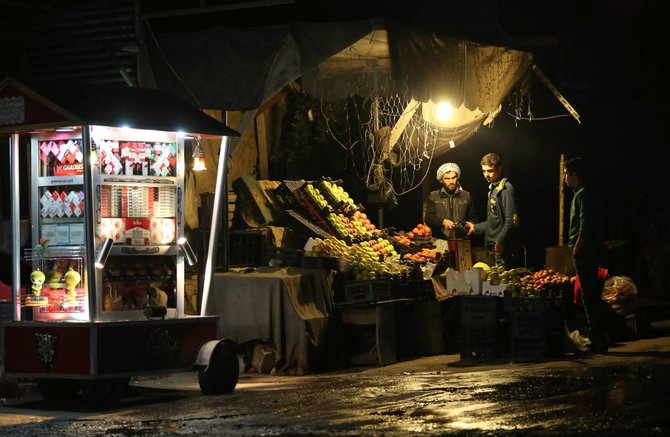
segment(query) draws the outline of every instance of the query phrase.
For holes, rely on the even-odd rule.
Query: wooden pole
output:
[[[565,162],[565,155],[561,153],[559,168],[559,200],[558,241],[558,246],[564,246],[564,198],[565,194],[564,189],[563,177]]]

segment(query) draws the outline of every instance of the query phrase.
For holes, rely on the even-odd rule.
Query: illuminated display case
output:
[[[203,135],[223,140],[240,134],[194,108],[159,90],[97,87],[76,88],[56,87],[35,91],[9,78],[0,82],[0,136],[9,137],[10,153],[9,165],[13,234],[18,235],[26,203],[31,221],[31,242],[28,248],[20,248],[18,239],[12,242],[13,319],[0,325],[3,349],[3,374],[18,378],[34,378],[45,399],[61,399],[65,387],[91,401],[118,402],[131,376],[197,369],[202,391],[213,394],[233,391],[239,374],[235,344],[219,337],[218,316],[184,314],[184,275],[186,259],[191,266],[198,262],[184,237],[184,138]],[[19,158],[23,148],[29,148],[30,166]],[[24,268],[30,268],[30,283],[20,283]],[[26,171],[29,187],[21,186]],[[135,128],[124,127],[130,120]]]
[[[84,195],[84,169],[81,130],[68,129],[63,132],[56,131],[34,134],[31,138],[31,185],[33,189],[31,210],[34,247],[26,249],[24,257],[33,267],[31,274],[31,291],[22,297],[22,304],[27,307],[34,307],[33,316],[34,320],[89,320],[90,315],[85,277],[85,210],[88,201]]]
[[[144,319],[147,307],[165,307],[165,318],[183,317],[184,262],[177,245],[177,239],[183,235],[183,156],[184,138],[176,133],[136,129],[90,126],[90,151],[83,147],[80,127],[67,132],[42,133],[32,137],[33,206],[32,210],[33,240],[41,243],[26,252],[26,258],[46,276],[39,298],[26,294],[25,306],[34,306],[34,320],[89,320],[89,313],[84,264],[89,263],[84,254],[86,209],[91,207],[97,254],[104,240],[110,238],[113,244],[102,268],[95,270],[97,320]],[[75,304],[63,294],[67,292],[65,276],[72,265],[83,280],[78,285]],[[84,172],[91,172],[93,199],[85,199]],[[83,164],[83,153],[90,155],[88,167]]]
[[[102,293],[99,309],[104,319],[143,317],[147,307],[166,307],[165,318],[183,317],[184,260],[177,245],[178,238],[183,236],[183,186],[184,168],[183,159],[184,137],[175,133],[154,131],[107,128],[92,126],[91,131],[94,162],[95,227],[99,242],[109,238],[114,244],[97,280]]]

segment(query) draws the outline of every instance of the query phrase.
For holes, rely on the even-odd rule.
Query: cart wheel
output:
[[[86,402],[100,406],[104,406],[108,407],[117,405],[125,395],[130,378],[114,378],[98,380],[83,381],[81,385],[82,391],[82,399]]]
[[[39,392],[47,402],[66,402],[75,400],[77,398],[81,386],[79,380],[65,379],[39,379],[36,381]]]
[[[239,365],[236,348],[233,341],[225,340],[216,345],[209,360],[209,365],[205,368],[198,370],[198,379],[201,390],[204,394],[218,394],[229,393],[234,390],[238,380],[239,374]]]

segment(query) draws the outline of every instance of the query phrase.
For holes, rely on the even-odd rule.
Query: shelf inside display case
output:
[[[34,320],[88,320],[88,302],[83,280],[84,274],[84,252],[82,246],[64,246],[52,247],[38,247],[24,250],[25,260],[33,264],[33,270],[30,276],[31,282],[31,291],[21,298],[21,306],[34,308],[33,316]]]
[[[104,175],[125,176],[150,176],[162,178],[175,177],[177,172],[176,164],[177,156],[177,143],[169,140],[142,140],[132,139],[118,140],[99,137],[94,140],[100,157],[100,174]]]
[[[81,176],[83,173],[83,155],[81,138],[79,136],[71,137],[72,133],[68,134],[60,133],[55,133],[48,136],[40,136],[36,137],[39,163],[39,177],[55,177],[56,179]]]
[[[162,308],[166,318],[177,317],[177,296],[183,280],[183,266],[176,243],[182,221],[179,207],[183,193],[182,170],[177,164],[182,160],[182,140],[176,133],[108,128],[93,126],[91,135],[99,160],[94,167],[95,224],[96,232],[102,239],[111,238],[113,243],[105,266],[97,280],[98,293],[103,319],[139,319],[155,316],[145,312],[154,308]]]
[[[160,255],[164,256],[177,255],[178,248],[174,245],[149,245],[147,246],[114,246],[111,250],[111,255]]]
[[[48,187],[61,186],[76,185],[83,186],[83,175],[75,175],[73,176],[48,176],[38,177],[37,184],[41,187]]]
[[[174,257],[154,256],[131,259],[121,256],[113,257],[108,260],[103,273],[103,311],[108,312],[133,311],[142,310],[150,306],[160,306],[173,311],[176,307],[177,285],[176,287],[177,269]]]

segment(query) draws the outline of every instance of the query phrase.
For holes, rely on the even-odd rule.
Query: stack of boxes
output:
[[[502,341],[505,337],[503,327],[501,307],[503,300],[497,297],[480,296],[461,296],[459,344],[461,360],[483,361],[498,358],[502,353]]]
[[[526,298],[474,295],[470,296],[460,296],[460,323],[458,336],[461,359],[469,361],[485,361],[493,359],[508,359],[512,362],[520,362],[537,361],[562,354],[564,333],[563,320],[560,308],[560,300],[549,297],[532,297]]]
[[[509,315],[510,331],[510,358],[512,362],[536,361],[562,353],[563,327],[562,319],[559,308],[559,301],[552,298],[504,298],[505,311]]]

